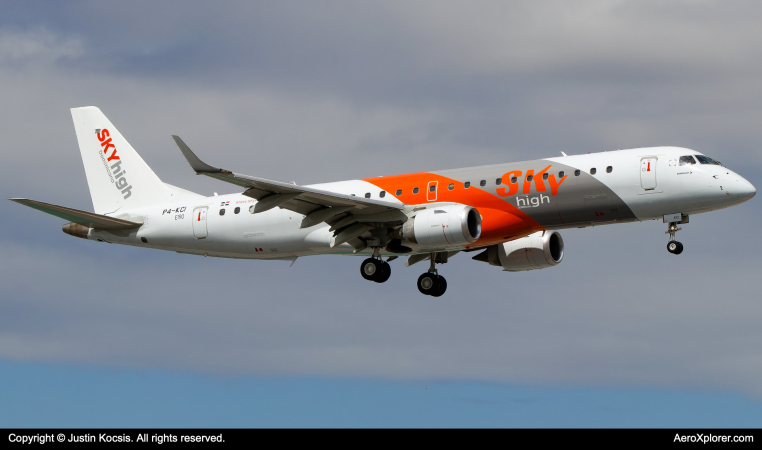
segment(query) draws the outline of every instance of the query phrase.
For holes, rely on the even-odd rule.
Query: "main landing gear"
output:
[[[682,229],[677,227],[677,222],[670,222],[668,227],[668,231],[664,234],[669,234],[669,240],[667,245],[667,249],[670,253],[674,254],[678,254],[682,253],[683,249],[683,244],[675,240],[675,235],[677,231]]]
[[[374,256],[363,261],[361,265],[361,274],[364,279],[380,283],[387,281],[390,277],[391,273],[391,268],[388,262],[382,260],[379,256],[379,249],[374,249]]]
[[[443,295],[447,288],[447,284],[446,279],[442,276],[438,275],[435,265],[436,262],[444,263],[447,259],[447,253],[432,253],[430,259],[430,267],[429,271],[423,274],[418,278],[417,285],[419,291],[424,294],[436,297]]]
[[[438,297],[442,296],[445,292],[447,288],[447,282],[445,278],[439,275],[434,264],[438,264],[446,263],[449,255],[447,252],[436,252],[430,254],[430,269],[419,277],[417,283],[418,290],[423,294]],[[380,248],[374,248],[374,252],[373,257],[365,259],[362,263],[360,268],[362,277],[367,280],[382,283],[388,280],[391,274],[391,268],[388,262],[396,258],[396,256],[390,257],[387,261],[383,261],[380,256]]]

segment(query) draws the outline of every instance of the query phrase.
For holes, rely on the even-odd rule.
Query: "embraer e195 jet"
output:
[[[680,255],[684,246],[674,238],[679,225],[688,223],[689,216],[741,204],[756,195],[754,185],[708,156],[689,149],[673,147],[642,148],[430,172],[422,172],[303,186],[239,174],[203,163],[179,137],[172,136],[195,173],[238,186],[242,193],[207,197],[162,182],[97,107],[79,107],[71,110],[95,213],[19,198],[11,200],[70,221],[62,227],[65,233],[85,239],[215,257],[294,261],[301,256],[334,254],[366,256],[359,270],[365,279],[382,284],[392,275],[389,261],[407,255],[406,267],[428,259],[430,268],[418,278],[418,289],[425,295],[442,296],[448,284],[435,267],[459,252],[476,252],[472,259],[511,271],[542,269],[560,264],[565,251],[559,229],[660,219],[668,224],[668,252]]]

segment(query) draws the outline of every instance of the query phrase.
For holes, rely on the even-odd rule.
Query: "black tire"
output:
[[[443,276],[439,276],[438,283],[437,292],[430,294],[435,297],[439,297],[443,295],[445,292],[447,288],[447,284],[446,280]]]
[[[363,278],[367,280],[374,281],[380,276],[382,271],[381,269],[382,265],[380,264],[383,262],[372,258],[368,258],[362,262],[361,267],[361,274]]]
[[[422,294],[427,295],[432,295],[437,292],[438,288],[439,280],[439,276],[428,272],[421,275],[418,280],[417,285],[418,289]]]
[[[669,241],[667,247],[668,251],[673,254],[680,254],[683,249],[683,244],[677,241]]]
[[[387,262],[381,261],[381,269],[379,275],[374,281],[378,283],[383,283],[387,281],[390,277],[391,273],[391,268],[389,264]]]

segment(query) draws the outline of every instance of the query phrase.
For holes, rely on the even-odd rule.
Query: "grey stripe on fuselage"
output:
[[[597,224],[628,222],[637,220],[635,215],[622,199],[603,183],[581,169],[580,175],[575,177],[575,167],[546,160],[532,160],[520,162],[473,167],[432,172],[464,183],[471,182],[471,189],[481,189],[504,200],[516,207],[546,228],[555,229]],[[542,180],[546,191],[538,193],[536,181],[532,181],[528,195],[523,193],[523,183],[529,170],[536,173],[550,165],[547,174],[554,174],[558,181],[559,172],[563,171],[566,178],[558,187],[557,195],[552,195],[549,180]],[[517,194],[506,197],[499,195],[498,189],[503,188],[508,192],[510,180],[504,179],[499,186],[495,181],[512,171],[522,171],[517,181],[519,186]],[[480,186],[481,179],[486,181],[486,186]]]

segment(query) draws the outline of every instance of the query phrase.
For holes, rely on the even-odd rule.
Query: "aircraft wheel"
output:
[[[374,281],[380,276],[382,272],[382,263],[384,262],[372,258],[368,258],[362,262],[361,267],[361,274],[363,278],[367,280]]]
[[[434,295],[438,290],[439,280],[439,276],[435,274],[427,272],[421,275],[418,280],[417,284],[418,290],[422,293],[426,295]]]
[[[429,295],[431,295],[435,297],[439,297],[443,295],[445,292],[447,288],[447,284],[446,280],[443,276],[439,276],[438,283],[437,291]]]
[[[678,254],[682,253],[683,249],[683,244],[677,241],[670,241],[667,246],[668,251],[673,254]]]
[[[383,283],[387,281],[390,277],[391,273],[391,269],[390,265],[386,262],[381,260],[380,265],[381,263],[381,268],[378,276],[374,281],[378,283]]]

